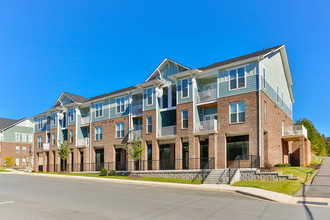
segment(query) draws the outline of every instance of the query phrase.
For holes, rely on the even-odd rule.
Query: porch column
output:
[[[217,135],[215,134],[210,134],[209,137],[209,161],[212,158],[214,158],[214,165],[213,163],[214,167],[212,168],[217,169],[218,165],[217,160],[218,162],[217,153]]]
[[[159,170],[159,144],[158,140],[154,139],[153,138],[152,143],[152,170]]]
[[[48,157],[49,161],[49,166],[50,164],[49,172],[54,172],[54,153],[51,149],[49,152],[49,159]]]
[[[305,139],[306,138],[302,137],[300,139],[300,149],[299,147],[300,159],[299,157],[300,161],[300,167],[304,167],[305,165],[305,150],[306,146],[305,146],[306,144]]]
[[[47,166],[48,162],[47,153],[45,152],[42,153],[43,159],[43,172],[47,172],[47,168],[48,164]]]
[[[91,162],[90,159],[90,147],[87,147],[83,149],[83,158],[84,162],[83,160],[84,165],[83,166],[83,171],[89,171],[89,166]]]
[[[219,169],[227,168],[227,153],[226,140],[226,136],[223,132],[222,134],[219,134],[217,139],[218,141],[218,149],[216,153],[217,157],[217,159],[216,168]]]
[[[182,150],[183,152],[182,145],[182,139],[179,137],[178,136],[175,140],[175,168],[177,170],[182,170]]]
[[[146,141],[142,141],[141,145],[142,144],[143,151],[140,164],[141,165],[140,170],[148,170],[148,145]]]
[[[189,169],[199,169],[200,165],[199,161],[200,155],[200,145],[199,141],[195,141],[195,139],[199,140],[199,137],[196,137],[192,135],[190,135],[189,138],[189,145],[188,143],[189,149],[188,147],[189,155]]]

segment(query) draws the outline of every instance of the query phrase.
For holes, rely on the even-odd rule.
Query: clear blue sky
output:
[[[330,3],[325,1],[184,1],[25,1],[0,1],[0,117],[17,118],[38,114],[51,107],[63,90],[86,97],[90,97],[140,83],[152,72],[166,56],[190,67],[201,67],[230,58],[282,44],[286,44],[294,84],[293,89],[296,102],[294,106],[294,119],[306,117],[312,120],[320,132],[330,136],[330,58]]]

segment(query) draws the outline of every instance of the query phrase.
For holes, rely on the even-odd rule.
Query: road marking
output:
[[[14,203],[14,201],[7,201],[3,202],[0,202],[0,205],[5,204]]]

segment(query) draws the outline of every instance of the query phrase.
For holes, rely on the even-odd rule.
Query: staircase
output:
[[[215,170],[212,170],[210,174],[207,177],[203,183],[204,184],[217,184],[219,179],[219,178],[224,171],[226,172],[224,169],[219,169]],[[223,174],[223,178],[227,178],[227,183],[228,181],[228,172],[227,170],[227,175],[225,177]],[[224,180],[225,182],[225,179]]]

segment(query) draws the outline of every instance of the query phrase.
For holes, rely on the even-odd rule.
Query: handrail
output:
[[[224,175],[228,169],[228,176],[229,178],[228,183],[230,183],[237,170],[238,169],[240,168],[240,155],[238,155],[235,159],[233,163],[228,167],[230,168],[225,169],[220,176],[217,182],[217,184],[222,183],[221,180]],[[237,167],[235,171],[234,169],[234,173],[231,175],[230,176],[231,172],[232,168],[233,170],[233,165],[236,163],[238,163],[238,168]]]
[[[208,162],[196,176],[192,179],[192,183],[194,183],[201,174],[202,179],[202,183],[204,182],[209,173],[213,170],[215,166],[214,167],[215,163],[214,165],[215,160],[213,156]],[[209,169],[209,171],[208,172],[205,170]]]

